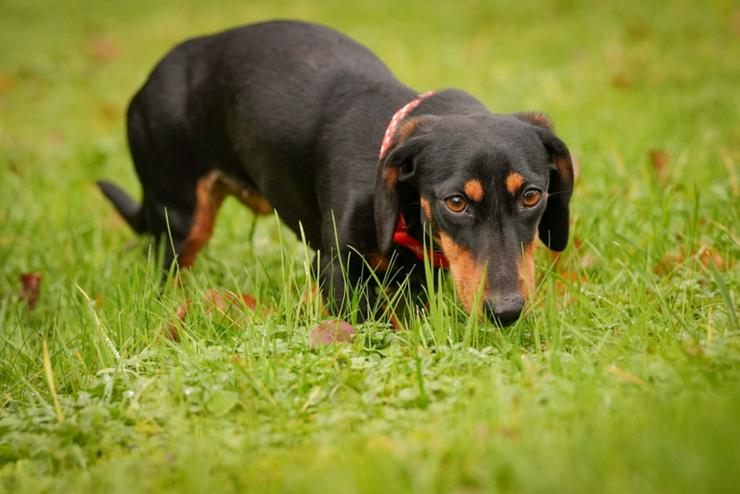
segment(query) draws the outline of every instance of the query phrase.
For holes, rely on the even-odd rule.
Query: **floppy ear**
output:
[[[567,146],[548,129],[538,132],[550,159],[550,173],[548,191],[547,205],[539,224],[539,237],[551,250],[558,251],[564,250],[568,242],[569,230],[569,204],[573,189],[574,177],[572,160]]]
[[[423,118],[411,118],[402,124],[396,134],[396,139],[393,145],[378,162],[374,202],[374,215],[378,247],[380,254],[387,254],[391,250],[394,232],[398,222],[400,212],[399,195],[399,185],[413,177],[416,171],[415,156],[423,146],[422,138],[413,136],[422,123]]]
[[[512,115],[519,119],[548,130],[552,131],[552,123],[549,117],[545,114],[541,112],[535,111],[528,112],[521,112],[515,113]]]
[[[548,116],[540,112],[521,112],[513,114],[516,118],[534,125],[539,136],[548,154],[550,163],[550,172],[547,205],[539,224],[539,237],[551,250],[558,251],[564,250],[568,242],[569,230],[569,204],[573,189],[574,178],[572,160],[567,146],[558,138],[554,135],[552,123]]]

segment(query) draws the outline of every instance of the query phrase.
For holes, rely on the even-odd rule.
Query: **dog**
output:
[[[343,34],[321,25],[295,21],[270,21],[188,40],[175,47],[158,63],[128,106],[127,127],[130,151],[144,194],[140,205],[110,181],[97,184],[133,230],[172,242],[174,249],[165,250],[165,267],[175,260],[182,267],[190,267],[212,233],[218,208],[226,196],[234,196],[258,215],[276,212],[285,224],[317,251],[321,290],[334,312],[341,310],[352,287],[365,286],[360,317],[368,317],[379,295],[372,288],[373,271],[419,275],[425,255],[437,270],[449,268],[459,300],[469,312],[482,310],[493,320],[505,326],[517,320],[534,288],[534,248],[537,237],[554,252],[565,249],[569,232],[569,203],[573,188],[573,167],[568,148],[553,132],[549,119],[540,113],[495,114],[463,90],[448,89],[421,94],[402,84],[372,52]]]

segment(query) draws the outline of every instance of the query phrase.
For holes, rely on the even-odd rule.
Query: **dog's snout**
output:
[[[519,295],[515,296],[505,297],[500,297],[488,302],[486,306],[489,317],[504,326],[512,325],[520,316],[524,306],[524,299]]]

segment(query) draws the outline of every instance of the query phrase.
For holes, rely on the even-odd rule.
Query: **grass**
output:
[[[626,2],[622,6],[573,1],[465,2],[429,6],[427,2],[224,2],[215,8],[199,2],[56,2],[4,0],[0,8],[0,490],[11,492],[123,491],[452,492],[729,492],[737,489],[740,447],[740,334],[737,321],[738,258],[740,11],[731,1]],[[371,47],[402,79],[421,91],[442,87],[466,88],[497,112],[538,109],[548,112],[581,166],[572,207],[574,240],[557,266],[539,251],[537,304],[520,323],[504,330],[460,316],[449,286],[434,295],[430,308],[406,318],[407,330],[395,334],[381,320],[362,325],[353,344],[309,348],[309,331],[322,318],[315,303],[301,304],[310,253],[274,219],[260,219],[249,242],[250,214],[230,201],[222,211],[214,238],[184,283],[157,297],[157,273],[142,240],[130,246],[132,235],[92,185],[105,176],[138,191],[122,131],[125,105],[157,59],[177,41],[193,35],[272,17],[296,17],[331,24]],[[212,288],[250,293],[260,301],[256,312],[238,306],[222,314],[202,298]],[[32,311],[17,296],[24,271],[43,275],[39,302]],[[185,298],[194,301],[177,343],[162,336]]]

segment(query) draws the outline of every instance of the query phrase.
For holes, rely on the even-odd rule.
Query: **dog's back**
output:
[[[401,84],[371,51],[346,36],[325,26],[295,21],[274,21],[242,27],[185,41],[174,48],[159,62],[132,100],[128,112],[128,137],[133,160],[144,190],[141,209],[112,184],[102,183],[103,190],[134,229],[159,236],[168,231],[185,240],[197,199],[192,192],[196,182],[215,168],[224,173],[239,188],[266,198],[296,232],[301,222],[310,243],[319,245],[321,218],[315,191],[322,174],[318,168],[326,162],[325,147],[355,146],[344,154],[367,157],[374,166],[376,148],[383,131],[381,124],[413,92]],[[382,90],[388,93],[387,109],[366,105],[349,119],[346,114],[365,96]],[[374,178],[373,168],[352,170],[355,180],[371,182]],[[375,136],[356,150],[357,143],[345,137],[360,132]],[[367,111],[382,111],[382,118],[370,118]]]

